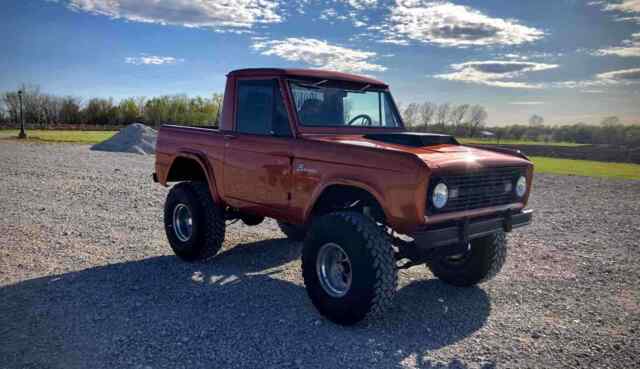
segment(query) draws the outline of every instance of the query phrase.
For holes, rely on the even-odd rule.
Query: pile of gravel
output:
[[[157,131],[140,123],[133,123],[122,129],[119,132],[109,139],[94,145],[90,148],[93,150],[115,152],[146,154],[151,154],[155,153],[156,142],[157,138]]]

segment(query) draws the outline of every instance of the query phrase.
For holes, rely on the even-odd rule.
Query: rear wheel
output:
[[[224,209],[213,202],[207,184],[202,182],[182,182],[172,187],[165,202],[164,216],[165,230],[169,243],[175,254],[182,259],[189,261],[202,260],[212,257],[221,249],[225,234],[225,224]]]
[[[281,231],[290,239],[296,241],[301,241],[305,238],[307,231],[306,227],[299,225],[295,225],[288,223],[277,221],[278,225]]]
[[[305,240],[302,258],[303,277],[309,297],[319,312],[333,322],[344,325],[351,325],[371,316],[382,313],[391,303],[396,290],[397,278],[397,271],[392,247],[385,234],[374,221],[362,214],[353,212],[336,212],[321,217],[315,220]]]
[[[485,237],[475,239],[470,242],[470,248],[465,252],[454,255],[437,255],[429,262],[429,266],[434,275],[443,281],[452,285],[464,287],[471,286],[487,281],[492,278],[500,271],[506,260],[507,249],[506,234],[501,231]]]

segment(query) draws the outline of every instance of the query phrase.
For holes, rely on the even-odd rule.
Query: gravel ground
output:
[[[640,290],[639,286],[640,182],[546,175],[537,175],[530,206],[537,211],[534,224],[510,235],[510,253],[505,268],[497,278],[476,288],[454,288],[437,281],[422,265],[401,272],[396,303],[383,320],[348,328],[337,326],[319,317],[307,297],[300,275],[300,244],[286,241],[272,220],[254,228],[236,224],[229,227],[223,252],[210,262],[190,264],[179,261],[171,254],[162,228],[162,206],[167,190],[150,181],[154,157],[90,151],[87,146],[19,143],[0,140],[0,246],[0,367],[5,368],[402,368],[541,368],[564,367],[622,368],[638,367],[640,352]]]

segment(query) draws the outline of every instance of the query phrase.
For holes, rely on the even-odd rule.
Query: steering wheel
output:
[[[347,124],[348,125],[354,125],[355,122],[360,119],[362,120],[362,126],[371,126],[373,121],[371,117],[369,115],[365,114],[359,114],[350,120]]]

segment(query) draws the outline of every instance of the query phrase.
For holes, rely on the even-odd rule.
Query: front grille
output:
[[[475,172],[469,172],[462,174],[457,174],[436,176],[430,181],[429,196],[427,203],[428,212],[432,214],[474,209],[509,204],[517,201],[514,189],[518,177],[525,174],[525,168],[519,167],[504,167],[502,168],[495,168],[485,169]],[[449,198],[446,205],[441,209],[435,209],[431,204],[431,195],[434,187],[441,181],[445,183],[449,190]]]

